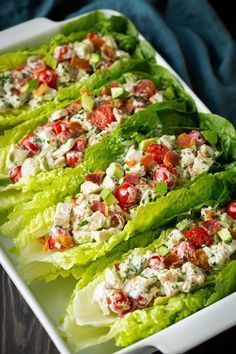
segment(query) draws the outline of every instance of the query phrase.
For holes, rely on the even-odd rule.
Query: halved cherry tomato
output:
[[[92,32],[90,33],[88,33],[86,37],[88,39],[92,42],[95,48],[96,49],[100,48],[104,43],[104,41],[101,36],[96,33]]]
[[[227,214],[235,220],[236,218],[236,202],[234,201],[230,203],[229,203],[226,209]]]
[[[119,314],[121,314],[128,311],[131,307],[131,303],[129,298],[124,291],[123,291],[119,289],[114,289],[110,290],[107,296],[107,303],[112,312]]]
[[[103,129],[105,128],[113,122],[115,121],[115,117],[113,113],[111,108],[107,105],[104,105],[97,107],[91,115],[90,120],[92,125],[99,129]]]
[[[139,194],[139,192],[132,184],[128,183],[124,183],[118,187],[116,191],[116,197],[120,204],[124,207],[129,207],[137,203]]]
[[[147,154],[143,156],[142,155],[141,159],[140,159],[146,170],[148,173],[151,169],[151,167],[154,161],[154,157],[153,154]]]
[[[80,161],[81,161],[82,157],[80,152],[74,150],[70,150],[72,151],[67,152],[65,156],[66,158],[66,162],[69,167],[73,167],[77,166]]]
[[[161,182],[163,182],[167,184],[168,188],[170,188],[175,184],[176,180],[176,169],[169,165],[157,165],[154,171],[153,172],[153,177],[154,181]]]
[[[198,248],[204,245],[209,246],[212,244],[213,240],[211,236],[209,234],[205,229],[201,227],[197,227],[188,231],[185,235],[185,238],[189,240]]]
[[[49,248],[50,250],[61,249],[59,250],[67,249],[73,246],[74,244],[73,239],[69,231],[62,228],[60,228],[54,231],[56,232],[53,234],[47,239]]]
[[[147,151],[148,154],[152,154],[153,156],[154,162],[159,163],[159,164],[163,163],[164,158],[167,153],[168,152],[170,151],[165,145],[156,143],[153,143],[148,146],[146,151]]]
[[[38,76],[38,80],[41,85],[41,83],[45,83],[51,88],[55,88],[57,83],[57,75],[55,71],[53,70],[46,69],[46,70],[40,72]]]
[[[34,154],[38,154],[41,151],[39,146],[38,145],[35,141],[36,136],[34,135],[28,135],[24,137],[20,143],[20,145],[29,151]]]
[[[21,177],[21,166],[17,166],[17,167],[11,169],[9,175],[10,179],[15,183],[18,182]]]
[[[146,79],[142,79],[144,80],[139,80],[137,84],[134,86],[134,90],[136,94],[136,95],[144,97],[147,99],[148,99],[156,93],[157,91],[155,84],[150,80]]]
[[[191,147],[194,143],[195,142],[193,138],[188,134],[184,133],[180,134],[177,138],[176,143],[179,148],[183,149]]]
[[[198,147],[205,143],[205,140],[202,134],[199,132],[195,130],[193,130],[188,134],[194,141],[196,146]]]
[[[163,269],[165,267],[164,263],[163,258],[159,256],[156,254],[152,255],[149,259],[148,257],[147,263],[148,261],[148,267],[152,269]]]
[[[179,164],[180,156],[179,154],[174,151],[169,150],[164,156],[163,162],[165,163],[163,164],[177,166]]]

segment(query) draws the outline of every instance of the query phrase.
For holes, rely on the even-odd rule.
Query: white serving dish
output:
[[[157,350],[165,354],[179,354],[184,352],[201,343],[236,324],[236,292],[218,302],[159,332],[126,348],[119,350],[112,341],[107,343],[83,350],[80,354],[108,354],[116,352],[116,354],[144,354],[152,353]],[[16,268],[17,258],[10,251],[13,245],[11,240],[5,238],[0,235],[0,262],[43,326],[53,341],[60,353],[65,354],[71,353],[67,345],[59,335],[57,328],[60,323],[60,318],[65,312],[66,306],[76,282],[73,278],[62,279],[58,279],[51,283],[46,284],[41,281],[28,285],[22,280],[21,276]],[[37,18],[0,32],[0,39],[1,47],[0,52],[5,52],[10,50],[14,50],[31,45],[43,44],[52,36],[58,33],[64,24],[74,20],[74,19],[58,22],[54,22],[46,18]],[[202,112],[208,112],[210,111],[157,52],[156,55],[157,62],[168,69],[181,83],[190,96],[195,100],[198,110]],[[122,15],[114,10],[101,10],[108,17],[112,15]],[[139,39],[145,39],[141,34]],[[59,290],[63,288],[63,292]]]

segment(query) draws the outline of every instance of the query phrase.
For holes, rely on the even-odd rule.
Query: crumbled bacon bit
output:
[[[192,259],[191,257],[191,262],[197,266],[204,268],[207,268],[209,266],[208,259],[205,253],[202,249],[197,249],[193,254]]]

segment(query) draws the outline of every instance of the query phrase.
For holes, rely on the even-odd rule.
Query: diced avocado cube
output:
[[[169,252],[169,251],[168,247],[167,247],[163,245],[161,246],[157,249],[157,251],[160,256],[164,256],[168,254]]]
[[[92,53],[89,61],[91,65],[96,64],[99,62],[100,58],[99,54],[95,53]]]
[[[232,236],[228,229],[224,228],[225,229],[221,229],[218,233],[218,234],[222,240],[222,241],[228,243],[226,242],[231,242],[232,240]]]
[[[32,91],[36,88],[38,88],[39,84],[38,80],[37,79],[33,79],[35,80],[32,80],[26,83],[22,88],[22,92],[31,91]]]
[[[118,201],[112,193],[111,190],[107,189],[105,189],[100,193],[100,197],[105,201],[107,205],[117,204],[118,202]]]
[[[93,98],[91,97],[86,93],[85,92],[82,96],[81,100],[82,106],[84,109],[86,111],[90,113],[91,113],[94,107],[95,102]]]
[[[170,99],[170,100],[175,98],[175,94],[173,89],[172,87],[168,87],[164,92],[164,96],[168,99]]]
[[[112,87],[111,90],[112,98],[118,98],[124,94],[124,90],[123,87]]]
[[[103,189],[100,194],[100,197],[105,201],[111,194],[112,193],[110,189]]]
[[[124,175],[124,171],[122,167],[119,163],[112,163],[109,167],[109,174],[111,177],[115,177],[117,180],[121,179]]]
[[[146,151],[147,147],[151,144],[157,141],[157,139],[155,138],[150,138],[145,140],[144,139],[141,143],[140,141],[139,148],[141,151]]]

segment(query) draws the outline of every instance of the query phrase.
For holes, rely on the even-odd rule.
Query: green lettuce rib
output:
[[[173,191],[153,202],[139,208],[133,219],[129,221],[123,231],[117,233],[111,236],[109,240],[102,243],[88,243],[77,246],[62,252],[41,252],[41,246],[37,240],[37,236],[42,236],[43,232],[36,226],[40,223],[36,219],[31,221],[31,225],[21,232],[15,242],[21,251],[21,272],[27,281],[32,280],[32,275],[28,266],[29,263],[34,263],[34,277],[38,278],[43,277],[48,280],[52,277],[51,270],[54,265],[54,277],[57,276],[57,268],[60,275],[60,269],[68,270],[82,266],[105,256],[119,244],[123,241],[128,240],[141,232],[151,231],[164,226],[176,219],[178,214],[186,212],[194,208],[199,208],[203,205],[214,205],[220,202],[227,202],[229,199],[229,192],[228,183],[212,175],[208,175],[200,178],[189,187]],[[48,219],[48,229],[52,223],[53,216],[52,213]],[[50,273],[44,265],[44,264],[50,265]],[[45,272],[42,276],[41,264],[43,265]],[[45,222],[46,218],[44,214],[42,218]],[[38,266],[38,275],[36,269],[36,263]]]

